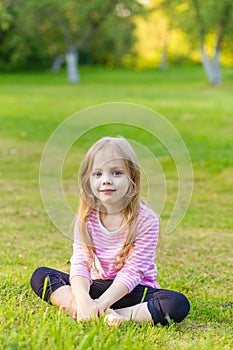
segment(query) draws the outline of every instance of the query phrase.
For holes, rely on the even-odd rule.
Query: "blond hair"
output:
[[[124,228],[127,226],[128,230],[125,241],[121,250],[116,258],[115,264],[115,268],[120,269],[124,264],[134,243],[137,232],[137,221],[140,205],[140,170],[135,153],[128,141],[122,137],[103,137],[94,144],[88,151],[83,161],[82,167],[79,178],[80,184],[80,200],[78,213],[79,221],[78,225],[80,237],[84,245],[86,251],[88,267],[90,268],[91,264],[95,262],[95,249],[90,232],[88,231],[87,224],[88,215],[94,210],[101,210],[101,204],[97,198],[94,195],[91,189],[90,180],[94,159],[98,152],[104,150],[111,150],[115,151],[122,161],[124,165],[129,178],[130,186],[127,196],[131,200],[128,200],[122,212],[123,215],[126,222]]]

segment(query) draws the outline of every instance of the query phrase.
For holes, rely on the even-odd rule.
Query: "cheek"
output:
[[[126,179],[121,179],[118,184],[119,187],[126,191],[127,191],[130,185],[130,183],[128,179],[129,178],[124,178]]]
[[[93,192],[98,188],[99,184],[99,183],[98,179],[92,178],[91,177],[90,184],[91,188]]]
[[[90,187],[93,192],[94,186],[94,182],[92,178],[90,180]]]

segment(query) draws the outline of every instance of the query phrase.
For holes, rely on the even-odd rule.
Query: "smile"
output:
[[[99,192],[104,193],[112,193],[116,191],[117,190],[109,189],[102,189],[104,190],[99,190]]]

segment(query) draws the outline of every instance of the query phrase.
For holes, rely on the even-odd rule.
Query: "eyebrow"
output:
[[[117,169],[118,170],[122,170],[123,171],[124,170],[122,166],[116,166],[109,169],[112,171]],[[98,171],[103,169],[101,168],[97,168],[93,169],[93,171]]]

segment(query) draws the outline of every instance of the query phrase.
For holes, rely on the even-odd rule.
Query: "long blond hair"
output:
[[[126,223],[125,223],[124,227],[128,226],[128,230],[126,238],[121,250],[116,258],[115,264],[115,268],[120,269],[124,264],[134,243],[137,232],[137,222],[140,206],[140,170],[134,150],[126,139],[122,137],[103,137],[96,142],[88,151],[83,161],[82,168],[79,175],[80,193],[80,200],[78,213],[79,223],[78,221],[79,234],[87,254],[87,261],[89,268],[95,260],[95,249],[92,238],[87,226],[88,215],[94,210],[100,210],[101,204],[97,198],[94,195],[91,189],[90,180],[94,159],[98,152],[104,150],[114,150],[121,159],[124,165],[130,181],[129,191],[127,192],[128,198],[130,198],[122,212]]]

